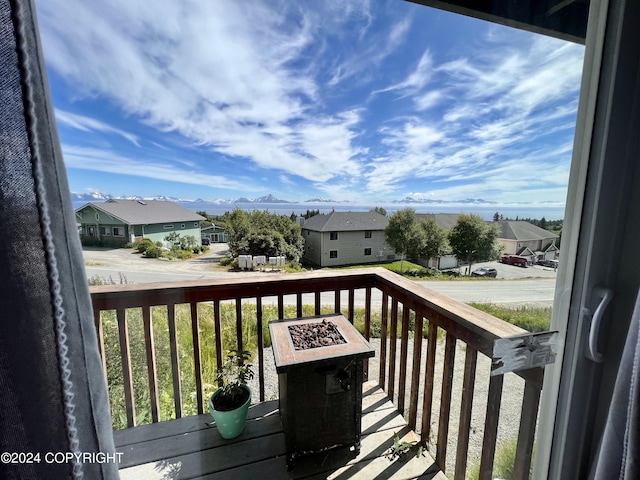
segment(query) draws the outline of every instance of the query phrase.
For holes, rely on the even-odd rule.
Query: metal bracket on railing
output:
[[[557,352],[557,345],[558,331],[548,331],[517,336],[499,339],[494,342],[491,376],[498,375],[510,372],[518,371],[554,363]]]
[[[582,312],[585,317],[591,316],[586,354],[587,358],[597,363],[602,363],[604,359],[603,355],[598,351],[598,343],[600,327],[604,313],[613,296],[613,291],[610,289],[602,287],[594,287],[593,294],[600,299],[595,311],[592,316],[590,310],[585,307]]]

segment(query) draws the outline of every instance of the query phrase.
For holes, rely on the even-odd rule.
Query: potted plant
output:
[[[211,396],[209,400],[209,411],[214,419],[220,435],[227,440],[237,437],[244,429],[251,399],[251,390],[245,383],[254,376],[251,364],[247,363],[251,356],[250,352],[244,350],[241,355],[236,349],[228,352],[226,360],[217,374],[217,379],[220,386]]]

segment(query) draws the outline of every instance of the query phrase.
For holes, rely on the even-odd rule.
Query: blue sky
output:
[[[584,50],[582,46],[396,0],[327,0],[323,1],[233,0],[107,0],[103,2],[76,0],[35,0],[60,137],[72,192],[97,191],[118,195],[167,196],[208,200],[271,195],[297,202],[317,197],[379,204],[408,197],[438,200],[481,198],[505,206],[519,203],[564,205],[565,200]]]

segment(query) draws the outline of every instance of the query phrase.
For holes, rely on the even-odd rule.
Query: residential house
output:
[[[333,212],[329,214],[323,214],[314,216],[306,220],[302,226],[302,234],[305,241],[303,261],[323,267],[328,266],[370,263],[396,259],[396,253],[385,241],[384,231],[388,223],[388,218],[376,212]]]
[[[227,233],[225,229],[219,225],[212,224],[201,228],[201,239],[208,239],[212,243],[228,243],[228,237]]]
[[[448,232],[456,225],[460,214],[446,213],[415,214],[419,223],[426,220],[435,220],[436,225]],[[444,270],[458,267],[458,259],[452,253],[446,253],[438,257],[429,259],[419,259],[418,263],[426,267],[435,268],[439,270]]]
[[[559,254],[559,249],[556,245],[558,235],[525,221],[515,221],[505,220],[503,221],[492,222],[500,227],[501,231],[497,240],[503,247],[503,253],[528,257],[533,264],[539,260],[551,260],[556,259]]]
[[[80,236],[83,243],[95,243],[117,246],[147,238],[154,242],[163,241],[170,232],[177,232],[181,237],[193,236],[199,245],[201,240],[201,229],[200,224],[205,218],[170,201],[146,200],[111,199],[102,203],[89,203],[76,210],[76,220],[79,225]]]

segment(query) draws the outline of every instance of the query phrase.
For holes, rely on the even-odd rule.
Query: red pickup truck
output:
[[[501,261],[502,263],[514,265],[522,267],[527,267],[530,263],[527,257],[520,256],[516,255],[501,255]]]

